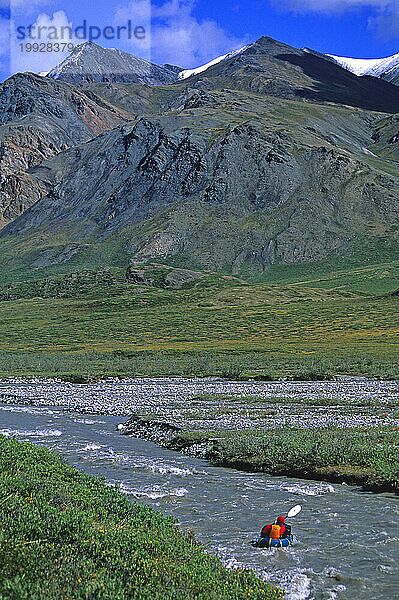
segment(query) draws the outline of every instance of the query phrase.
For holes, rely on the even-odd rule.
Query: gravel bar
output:
[[[14,378],[0,381],[0,402],[8,404],[20,404],[36,406],[62,406],[65,410],[83,413],[117,415],[124,417],[140,414],[168,421],[189,429],[222,428],[246,429],[256,427],[274,427],[287,424],[306,427],[327,427],[331,425],[342,427],[369,427],[385,425],[399,426],[399,383],[394,381],[369,380],[365,378],[343,377],[333,381],[311,382],[233,382],[214,378],[204,379],[165,378],[110,379],[92,384],[74,384],[55,379],[28,379]],[[202,399],[203,394],[228,395],[228,399]],[[257,397],[255,402],[240,401],[241,397]],[[323,406],[317,405],[321,400],[327,403]],[[362,402],[371,406],[358,406]]]

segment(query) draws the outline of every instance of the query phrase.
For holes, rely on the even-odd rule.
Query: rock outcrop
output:
[[[170,267],[166,265],[133,263],[127,268],[126,277],[130,283],[149,287],[174,288],[180,288],[185,285],[193,283],[205,277],[206,273]]]

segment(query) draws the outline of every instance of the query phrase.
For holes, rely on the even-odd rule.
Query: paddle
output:
[[[251,541],[252,546],[261,548],[264,547],[268,547],[270,548],[271,543],[269,538],[261,538],[263,537],[256,539]],[[301,512],[302,508],[302,506],[301,505],[297,505],[291,509],[287,514],[285,518],[291,518],[297,515]],[[265,540],[266,540],[269,539],[269,546],[265,545]],[[293,538],[291,532],[291,530],[289,530],[290,539],[292,540]],[[287,544],[290,545],[291,541]]]
[[[300,513],[302,509],[301,505],[297,505],[291,509],[287,514],[286,518],[290,518],[294,517]]]

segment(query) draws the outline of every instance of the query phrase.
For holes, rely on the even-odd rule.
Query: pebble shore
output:
[[[245,429],[255,427],[273,427],[287,425],[306,427],[371,427],[385,425],[399,427],[399,382],[391,381],[368,380],[364,378],[343,377],[333,381],[311,382],[232,382],[213,378],[202,379],[164,378],[111,379],[91,384],[74,384],[55,379],[8,379],[0,382],[0,402],[10,404],[21,404],[37,406],[62,406],[65,410],[83,413],[117,415],[124,417],[140,415],[172,423],[186,429]],[[220,400],[216,398],[208,399],[200,398],[205,394],[230,396]],[[255,402],[239,401],[247,397],[257,397]]]

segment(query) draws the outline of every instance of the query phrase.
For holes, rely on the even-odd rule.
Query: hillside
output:
[[[375,77],[364,77],[360,78],[333,62],[304,50],[293,48],[267,37],[263,37],[242,52],[209,68],[205,71],[186,80],[196,87],[228,87],[232,89],[241,89],[288,99],[302,98],[308,101],[317,102],[337,103],[369,110],[398,113],[399,90],[396,86]]]
[[[131,114],[112,105],[94,93],[90,94],[61,82],[46,79],[32,73],[16,74],[0,86],[0,227],[17,217],[43,194],[46,188],[35,183],[25,171],[64,150],[84,142],[130,118]]]
[[[307,264],[331,260],[355,265],[393,260],[398,257],[399,195],[396,155],[399,138],[394,135],[399,108],[399,88],[372,77],[357,77],[332,62],[263,37],[243,51],[173,85],[152,88],[150,94],[142,93],[138,84],[93,83],[81,89],[80,93],[103,99],[118,117],[131,115],[132,121],[64,151],[25,171],[38,201],[0,232],[0,251],[5,268],[2,280],[44,277],[52,273],[108,266],[126,267],[131,263],[157,262],[197,270],[209,269],[247,279],[267,278],[273,265]],[[140,109],[133,118],[132,107]]]

